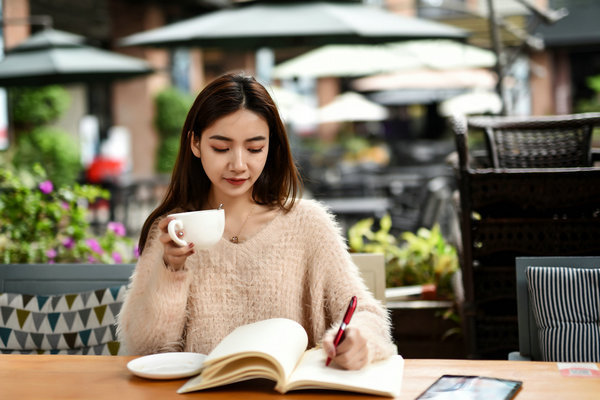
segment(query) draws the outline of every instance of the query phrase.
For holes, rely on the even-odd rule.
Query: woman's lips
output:
[[[225,180],[227,181],[227,182],[233,185],[239,186],[240,185],[244,184],[246,181],[246,179],[236,179],[230,178]]]

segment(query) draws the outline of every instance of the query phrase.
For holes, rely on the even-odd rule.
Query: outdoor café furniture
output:
[[[67,263],[63,264],[0,264],[0,293],[21,293],[33,295],[56,295],[94,290],[123,285],[127,284],[135,265],[131,264],[110,264]]]
[[[600,362],[600,334],[597,328],[600,323],[600,256],[593,257],[516,257],[516,270],[519,340],[519,350],[509,354],[510,360],[563,361],[582,362],[595,360]],[[540,343],[540,333],[545,340]]]
[[[354,262],[357,266],[366,285],[371,291],[376,299],[385,304],[386,300],[386,295],[385,291],[386,287],[385,276],[385,258],[383,254],[379,253],[352,253],[351,256]]]
[[[2,310],[0,321],[0,353],[86,354],[107,355],[127,354],[116,338],[116,318],[124,299],[127,284],[134,267],[133,264],[108,265],[104,264],[0,264],[0,306]]]
[[[262,380],[253,380],[209,390],[182,395],[175,392],[187,379],[153,381],[134,376],[126,367],[127,362],[136,357],[128,356],[30,355],[10,355],[0,355],[0,383],[2,398],[23,400],[44,399],[162,399],[202,398],[206,400],[215,399],[292,399],[363,400],[368,398],[360,394],[320,390],[297,391],[282,395],[275,391],[273,382]],[[402,388],[399,400],[413,400],[443,374],[478,375],[524,381],[516,398],[520,400],[565,399],[596,400],[600,389],[600,377],[562,376],[556,363],[486,360],[406,359],[402,376]]]
[[[600,167],[590,165],[588,158],[593,160],[594,151],[588,147],[587,139],[579,142],[586,156],[581,158],[581,165],[573,163],[571,153],[562,151],[563,136],[558,133],[564,132],[566,136],[585,125],[600,123],[600,113],[547,117],[477,117],[453,119],[452,124],[455,135],[457,154],[453,164],[458,190],[458,209],[461,231],[459,249],[464,291],[464,301],[461,307],[468,354],[470,358],[505,358],[508,353],[518,348],[517,297],[515,273],[515,256],[580,256],[600,254]],[[538,145],[538,153],[545,155],[537,157],[531,145],[523,152],[518,146],[509,151],[512,157],[501,156],[500,141],[495,142],[499,127],[505,130],[501,135],[523,135],[543,136],[546,131],[558,138],[556,143],[550,144],[550,138]],[[473,139],[478,131],[483,136],[480,149],[469,149],[476,143]],[[535,128],[536,134],[531,133],[529,128]],[[516,160],[508,162],[511,157]]]
[[[600,126],[600,113],[584,113],[580,114],[531,117],[498,117],[484,116],[472,117],[467,120],[468,128],[484,130],[492,168],[548,168],[571,167],[588,167],[593,165],[593,156],[591,146],[592,133],[595,126]]]
[[[31,353],[42,352],[48,354],[124,355],[128,352],[116,338],[116,317],[121,308],[129,279],[136,265],[132,264],[0,264],[0,353]],[[377,299],[385,303],[385,261],[382,254],[370,253],[352,253],[352,257],[359,269],[367,286]]]
[[[168,182],[167,181],[168,177],[161,175],[150,178],[134,178],[129,175],[124,175],[118,178],[120,179],[104,180],[99,185],[110,192],[110,199],[107,201],[102,199],[90,205],[91,215],[92,216],[91,225],[96,228],[99,232],[105,227],[108,221],[121,221],[131,235],[140,231],[146,218],[156,206],[163,195]]]

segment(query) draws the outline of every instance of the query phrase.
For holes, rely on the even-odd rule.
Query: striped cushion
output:
[[[600,269],[541,267],[528,267],[526,271],[531,305],[538,328],[540,348],[544,361],[569,362],[600,362]]]
[[[125,350],[116,339],[116,317],[121,307],[126,289],[124,285],[114,287],[79,293],[49,296],[32,295],[9,293],[0,293],[0,353],[29,353],[111,355],[124,354]]]

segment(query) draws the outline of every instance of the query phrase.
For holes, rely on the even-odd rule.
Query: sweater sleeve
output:
[[[186,307],[191,273],[189,266],[191,256],[182,270],[174,272],[166,268],[163,259],[163,247],[158,238],[158,230],[156,222],[150,231],[145,249],[140,257],[133,273],[121,311],[118,316],[118,336],[128,353],[134,355],[140,355],[171,351],[182,351],[184,343],[183,335],[186,321]]]
[[[357,308],[349,325],[358,327],[367,340],[370,362],[380,360],[398,352],[391,338],[391,324],[388,311],[380,302],[376,300],[363,281],[358,268],[353,262],[339,227],[333,216],[320,206],[311,212],[314,216],[314,234],[311,241],[312,254],[311,261],[314,278],[323,294],[324,308],[327,318],[331,323],[326,332],[338,329],[351,297],[356,294],[358,301]]]

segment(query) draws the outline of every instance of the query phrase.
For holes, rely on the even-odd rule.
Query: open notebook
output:
[[[350,391],[382,396],[397,397],[401,389],[404,361],[401,356],[395,355],[385,360],[373,363],[363,369],[356,371],[350,371],[339,368],[333,363],[326,367],[326,353],[320,348],[306,349],[308,341],[307,334],[301,325],[294,321],[282,318],[274,318],[261,321],[239,327],[224,338],[206,358],[202,372],[197,376],[191,379],[179,389],[177,393],[183,393],[216,387],[249,379],[264,378],[276,382],[275,390],[284,393],[288,391],[302,389],[324,389]]]

